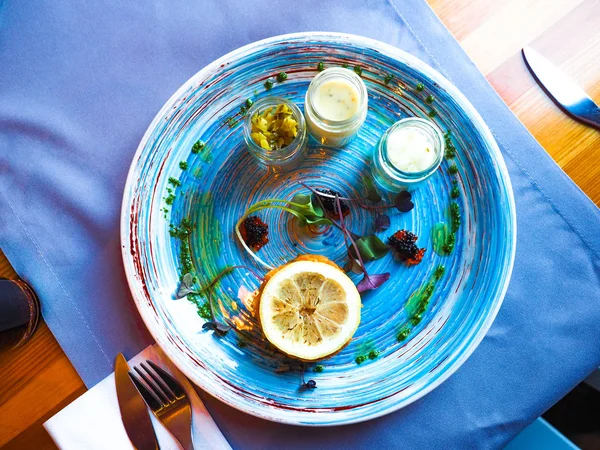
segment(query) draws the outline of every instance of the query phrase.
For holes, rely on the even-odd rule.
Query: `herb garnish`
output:
[[[180,169],[185,170],[187,170],[188,166],[188,165],[187,161],[180,161],[179,164]]]
[[[207,296],[208,309],[211,320],[203,323],[203,329],[208,330],[213,330],[218,336],[223,336],[231,329],[231,325],[217,321],[215,315],[212,300],[213,287],[219,282],[221,278],[236,269],[245,269],[262,282],[263,278],[247,266],[239,265],[226,267],[207,285],[199,289],[195,288],[196,279],[191,273],[191,261],[187,267],[190,270],[183,275],[179,286],[176,293],[176,298],[179,299],[187,296],[189,300],[191,296]]]
[[[199,140],[192,145],[191,152],[196,154],[203,150],[205,146],[205,144],[203,141]]]
[[[354,71],[357,75],[361,76],[363,71],[363,70],[359,65],[355,65],[354,67]]]
[[[435,110],[431,109],[428,113],[427,115],[431,118],[435,118],[437,116],[437,112]]]
[[[378,358],[380,354],[380,351],[375,349],[371,349],[371,350],[365,352],[365,353],[358,355],[355,359],[356,364],[360,365],[360,364],[364,363],[368,359],[373,360]]]
[[[394,77],[395,76],[391,74],[387,74],[384,79],[384,83],[387,85],[389,84]]]
[[[436,268],[436,269],[428,282],[420,287],[415,291],[411,295],[407,301],[406,308],[410,315],[409,323],[414,326],[419,324],[422,319],[422,315],[426,310],[437,283],[441,278],[445,272],[445,267],[441,265]],[[405,326],[398,335],[398,340],[403,340],[409,335],[406,332],[407,328]]]
[[[379,355],[381,353],[377,350],[371,350],[368,355],[368,358],[372,360],[376,359]]]
[[[459,205],[456,201],[451,201],[449,209],[450,223],[450,227],[442,222],[435,224],[432,230],[433,247],[435,252],[443,256],[448,255],[454,250],[456,242],[456,235],[461,223],[461,217]],[[445,155],[446,159],[451,159],[456,156],[457,150],[452,141],[451,134],[451,130],[447,130],[444,136],[446,150]],[[460,197],[460,192],[457,181],[454,178],[450,195],[451,199],[456,199]],[[449,174],[456,175],[459,171],[457,164],[451,164],[448,168]]]
[[[167,197],[164,197],[165,204],[171,206],[173,203],[175,199],[175,194],[171,193],[169,193]]]
[[[352,236],[345,227],[344,218],[341,209],[339,197],[336,196],[336,203],[339,216],[340,224],[342,230],[346,235],[355,252],[353,256],[349,251],[352,259],[357,258],[364,275],[363,279],[356,286],[359,293],[362,293],[366,291],[376,289],[388,280],[390,276],[390,273],[376,274],[369,276],[361,254],[357,245]],[[374,240],[378,240],[377,236],[373,236]],[[366,244],[365,247],[370,249]]]
[[[271,78],[270,78],[265,81],[264,86],[266,90],[270,90],[273,86],[273,82]]]
[[[400,342],[404,341],[409,335],[410,333],[410,328],[406,327],[403,327],[399,332],[397,336],[397,340]]]
[[[429,104],[431,104],[434,102],[434,98],[433,95],[429,94],[425,99],[425,102]]]
[[[324,66],[323,62],[319,62],[317,65],[317,71],[321,72],[322,71],[324,70]]]
[[[422,92],[425,88],[425,87],[423,83],[419,83],[416,85],[416,89],[418,92]]]
[[[369,183],[365,183],[369,192],[366,198],[351,198],[339,196],[340,201],[349,202],[356,202],[357,205],[362,208],[368,210],[376,211],[384,209],[395,208],[400,212],[409,212],[414,206],[411,200],[413,196],[407,191],[402,191],[395,196],[393,204],[383,205],[369,205],[363,202],[367,200],[374,201],[380,201],[381,197],[376,193],[378,200],[373,200],[372,193],[370,192],[370,188],[375,189],[371,180]],[[300,182],[301,185],[308,189],[313,193],[313,197],[326,198],[335,198],[335,194],[329,194],[323,190],[319,191],[309,186],[302,182]],[[365,181],[370,179],[365,177]]]
[[[241,233],[240,227],[244,220],[252,214],[265,209],[279,209],[288,212],[297,218],[302,225],[308,224],[321,225],[331,224],[330,220],[324,216],[324,211],[320,205],[313,205],[311,196],[304,194],[296,194],[291,201],[282,199],[271,199],[258,202],[251,206],[240,219],[237,223],[235,228],[236,234],[240,242],[245,249],[254,259],[265,267],[271,271],[274,267],[265,262],[246,244]]]
[[[456,199],[460,196],[460,192],[458,186],[459,185],[455,182],[451,191],[451,198]]]
[[[282,71],[277,74],[277,80],[279,83],[283,83],[287,78],[288,77],[287,73],[286,73]]]
[[[238,124],[238,119],[237,121],[234,117],[230,117],[225,120],[225,124],[227,124],[229,128],[233,128],[234,127]]]
[[[299,183],[311,192],[311,195],[303,194],[296,194],[291,200],[281,199],[269,199],[258,202],[251,206],[238,221],[235,228],[238,239],[246,251],[259,263],[271,271],[274,267],[264,261],[256,254],[257,248],[251,244],[243,234],[241,228],[245,220],[258,211],[271,208],[283,210],[295,216],[300,221],[300,225],[332,225],[342,231],[348,252],[348,261],[344,269],[359,274],[363,274],[363,278],[357,285],[357,290],[361,293],[378,288],[389,279],[390,273],[374,274],[369,274],[366,267],[367,262],[382,258],[389,252],[390,248],[378,237],[374,235],[361,236],[354,233],[346,227],[344,217],[350,213],[349,203],[353,203],[364,209],[374,211],[376,215],[375,220],[375,231],[383,231],[389,228],[391,222],[388,215],[378,212],[383,209],[394,208],[401,212],[408,212],[414,207],[411,194],[406,191],[400,192],[394,199],[394,203],[386,205],[374,205],[366,203],[381,201],[381,198],[371,179],[365,178],[364,183],[367,188],[367,197],[353,198],[342,197],[340,193],[331,189],[313,188],[301,182]],[[404,260],[410,265],[419,263],[426,249],[419,249],[415,246],[416,251],[407,256]]]
[[[445,146],[445,157],[449,159],[454,158],[456,155],[456,148],[453,143],[451,137],[451,130],[446,130],[448,131],[444,134]]]

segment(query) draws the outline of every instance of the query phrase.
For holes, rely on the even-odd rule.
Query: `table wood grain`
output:
[[[596,204],[600,204],[600,133],[574,121],[562,113],[537,85],[528,72],[521,58],[520,49],[528,44],[551,60],[576,81],[598,102],[600,98],[600,0],[428,0],[430,4],[509,107],[545,149],[576,183]],[[0,356],[0,447],[9,450],[35,449],[39,450],[56,448],[43,428],[42,423],[84,392],[85,386],[43,321],[31,341],[21,348]],[[0,251],[0,276],[9,278],[17,276],[4,256]]]

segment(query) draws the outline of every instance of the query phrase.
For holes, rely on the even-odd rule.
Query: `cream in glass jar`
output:
[[[444,140],[441,130],[430,121],[418,118],[407,118],[397,122],[389,128],[379,141],[373,157],[372,170],[373,177],[380,186],[387,190],[395,192],[412,187],[428,178],[437,170],[442,160],[444,151]]]
[[[347,68],[331,68],[319,73],[312,81],[307,91],[305,101],[305,117],[308,131],[321,145],[329,147],[341,147],[349,143],[363,124],[366,117],[368,104],[368,96],[365,84],[357,74]]]

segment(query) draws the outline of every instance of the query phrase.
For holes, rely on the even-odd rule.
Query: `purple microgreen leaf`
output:
[[[220,336],[225,336],[227,333],[231,328],[230,326],[219,322],[213,321],[208,321],[204,323],[202,328],[205,330],[210,330],[214,331],[214,333]]]
[[[360,274],[364,272],[363,271],[358,260],[350,256],[350,251],[349,253],[349,258],[347,262],[344,267],[344,271],[347,272],[352,272],[356,274]]]
[[[409,191],[402,191],[397,194],[394,201],[394,205],[398,211],[403,213],[408,212],[413,209],[414,205],[412,201],[411,202],[412,196]]]
[[[199,293],[194,289],[194,282],[193,277],[191,273],[186,273],[183,277],[177,290],[175,298],[180,299],[190,294],[195,294]]]
[[[303,366],[301,374],[301,380],[300,389],[313,389],[317,387],[316,382],[312,380],[305,381],[305,378],[306,364],[303,364]]]
[[[343,216],[340,205],[340,201],[338,196],[336,196],[336,203],[340,221],[340,226],[342,230],[346,235],[355,251],[355,254],[357,257],[364,273],[366,274],[366,269],[363,261],[359,251],[353,238],[346,228]]]
[[[318,386],[317,385],[315,381],[311,379],[306,382],[302,384],[301,383],[301,388],[304,389],[314,389]]]
[[[390,278],[390,273],[376,274],[369,276],[365,271],[365,275],[361,281],[356,286],[359,293],[362,293],[367,291],[376,289],[386,282]]]
[[[373,181],[370,177],[364,175],[363,179],[363,183],[365,186],[367,190],[367,194],[366,199],[367,199],[373,202],[378,202],[382,200],[381,196],[377,190]]]
[[[378,214],[375,219],[375,230],[376,232],[388,230],[391,224],[390,217],[386,214]]]

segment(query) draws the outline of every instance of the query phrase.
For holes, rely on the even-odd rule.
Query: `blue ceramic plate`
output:
[[[245,412],[274,421],[305,425],[336,425],[366,420],[394,411],[418,399],[447,379],[477,347],[500,308],[511,274],[516,240],[514,200],[504,161],[488,128],[466,98],[436,71],[410,55],[388,45],[361,37],[331,33],[305,33],[276,37],[245,46],[208,65],[183,85],[162,108],[144,135],[132,163],[124,195],[121,226],[124,263],[133,297],[149,330],[167,354],[192,381],[217,398]],[[427,249],[422,263],[411,268],[388,256],[366,264],[371,273],[391,272],[391,279],[380,289],[363,294],[362,321],[351,343],[335,356],[321,362],[324,371],[314,372],[314,364],[307,365],[307,377],[316,381],[317,389],[300,389],[300,364],[278,353],[263,340],[248,296],[259,284],[247,271],[237,270],[225,277],[216,289],[217,314],[237,327],[222,338],[202,328],[205,321],[189,299],[174,299],[182,272],[191,270],[204,286],[224,267],[235,264],[249,265],[260,271],[234,238],[234,224],[250,205],[265,198],[290,198],[294,193],[307,191],[298,182],[335,189],[348,196],[362,196],[366,190],[362,177],[369,172],[369,158],[380,135],[398,119],[411,116],[426,117],[434,109],[434,122],[444,130],[451,129],[457,156],[444,161],[438,171],[413,194],[414,209],[407,213],[391,212],[391,229],[377,234],[384,240],[396,230],[409,229],[419,236],[418,245]],[[321,61],[325,67],[360,65],[369,96],[368,117],[357,138],[343,151],[313,146],[305,163],[289,174],[276,174],[258,166],[245,147],[239,111],[245,100],[275,95],[290,99],[303,109],[305,92]],[[270,243],[260,251],[262,258],[276,266],[302,253],[320,253],[343,265],[346,252],[342,236],[335,228],[314,232],[301,227],[283,211],[267,210],[260,215],[270,226]],[[449,221],[450,202],[455,201],[462,217],[453,252],[447,256],[434,252],[431,231]],[[369,234],[373,229],[373,213],[354,208],[347,221],[353,232]],[[427,310],[415,318],[414,293],[430,284],[434,285]],[[182,241],[170,236],[170,226],[178,227],[185,218],[193,223],[189,238]],[[263,82],[283,70],[289,78],[266,92]],[[190,151],[198,139],[207,144],[198,154]],[[191,261],[182,260],[182,246],[190,246]],[[434,271],[443,264],[445,274],[435,282]],[[456,185],[459,196],[453,200],[450,193]],[[359,366],[355,358],[366,355],[366,360]],[[435,99],[431,106],[425,100],[430,93]],[[454,163],[459,171],[453,175],[449,169]],[[406,329],[406,339],[397,340]]]

